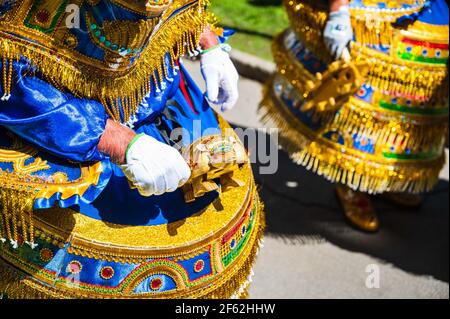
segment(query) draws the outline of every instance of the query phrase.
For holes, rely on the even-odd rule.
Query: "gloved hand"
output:
[[[353,38],[353,32],[351,24],[350,15],[348,6],[345,5],[340,7],[338,11],[331,12],[325,27],[323,36],[325,44],[329,51],[335,59],[341,58],[344,49],[349,47],[350,42]]]
[[[179,152],[175,149],[166,144],[162,143],[147,135],[141,134],[134,138],[128,147],[126,154],[126,164],[120,166],[126,176],[129,180],[138,190],[142,196],[160,195],[166,192],[172,192],[187,182],[191,174],[191,170]]]
[[[239,76],[237,71],[230,58],[228,53],[223,50],[219,45],[218,47],[201,54],[201,71],[206,83],[206,92],[207,98],[211,103],[219,105],[222,111],[226,111],[232,109],[235,105],[238,99],[238,84]]]

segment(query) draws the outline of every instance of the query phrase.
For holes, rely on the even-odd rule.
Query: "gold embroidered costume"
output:
[[[393,192],[409,192],[414,193],[428,191],[435,185],[444,162],[444,152],[445,140],[448,133],[448,10],[444,1],[430,1],[414,0],[377,2],[362,0],[350,1],[351,20],[354,31],[354,40],[351,44],[351,61],[347,63],[339,61],[334,63],[324,44],[322,33],[328,16],[326,3],[301,0],[286,0],[285,3],[292,27],[277,37],[273,44],[274,57],[279,71],[265,88],[265,97],[261,105],[261,114],[270,127],[279,127],[282,144],[290,153],[294,161],[316,172],[331,181],[341,183],[353,189],[370,193]],[[399,21],[406,18],[407,23],[400,25]]]
[[[179,61],[184,54],[196,54],[200,37],[209,20],[205,0],[173,0],[145,1],[101,0],[50,1],[38,0],[0,1],[0,67],[3,81],[0,86],[0,293],[13,298],[246,298],[251,271],[264,229],[264,219],[251,169],[243,149],[225,121],[212,111],[200,90]],[[121,169],[97,149],[98,141],[109,118],[118,121],[171,146],[177,145],[186,150],[199,149],[199,166],[191,165],[195,178],[182,189],[156,196],[144,197],[131,188]],[[171,139],[171,132],[178,128],[184,128],[189,141]],[[194,121],[202,124],[201,132],[195,132]],[[203,135],[212,128],[218,131],[217,135]],[[227,162],[214,162],[223,155]]]

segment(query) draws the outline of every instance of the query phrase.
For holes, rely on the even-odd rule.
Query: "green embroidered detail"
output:
[[[30,28],[35,29],[47,34],[51,33],[54,31],[58,21],[63,12],[65,12],[65,8],[67,7],[68,1],[69,0],[66,0],[62,1],[55,14],[49,28],[47,29],[35,24],[32,22],[34,19],[36,12],[41,4],[42,4],[43,0],[39,0],[34,3],[32,8],[29,13],[24,22],[25,25]],[[52,14],[49,11],[48,15]]]
[[[397,55],[400,59],[417,62],[423,63],[438,64],[446,64],[447,62],[447,58],[432,58],[421,56],[417,56],[410,53],[406,53],[399,51],[398,50]]]
[[[428,115],[444,115],[448,113],[449,109],[449,108],[426,109],[423,109],[415,107],[409,107],[398,105],[391,104],[384,101],[380,101],[378,105],[382,108],[387,109],[394,111],[402,112],[411,114]]]
[[[386,152],[382,153],[384,157],[389,159],[406,160],[425,160],[434,158],[438,155],[435,153],[428,153],[408,154],[397,154]]]
[[[244,237],[240,241],[234,249],[225,256],[222,259],[224,266],[226,267],[240,254],[250,238],[251,233],[253,228],[255,212],[253,211],[253,217],[248,226],[248,228]]]
[[[201,54],[205,54],[219,48],[221,48],[221,44],[219,44],[217,45],[212,47],[205,50],[203,50],[202,49]]]

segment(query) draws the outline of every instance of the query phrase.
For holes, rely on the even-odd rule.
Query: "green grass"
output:
[[[237,49],[260,57],[268,60],[272,60],[271,48],[271,38],[288,26],[288,21],[287,16],[281,4],[281,0],[212,0],[212,9],[219,19],[222,25],[239,30],[230,40],[230,45]]]

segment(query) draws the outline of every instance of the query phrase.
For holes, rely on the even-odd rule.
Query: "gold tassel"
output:
[[[1,229],[2,236],[6,236],[15,247],[22,240],[33,248],[35,247],[34,238],[35,238],[33,216],[33,209],[34,197],[32,193],[25,191],[7,187],[7,185],[0,188],[0,202],[2,206],[2,231]],[[21,233],[22,238],[19,237]]]
[[[13,59],[12,59],[5,57],[2,64],[3,68],[3,95],[0,100],[7,100],[10,98],[11,94],[12,83],[13,71]]]

